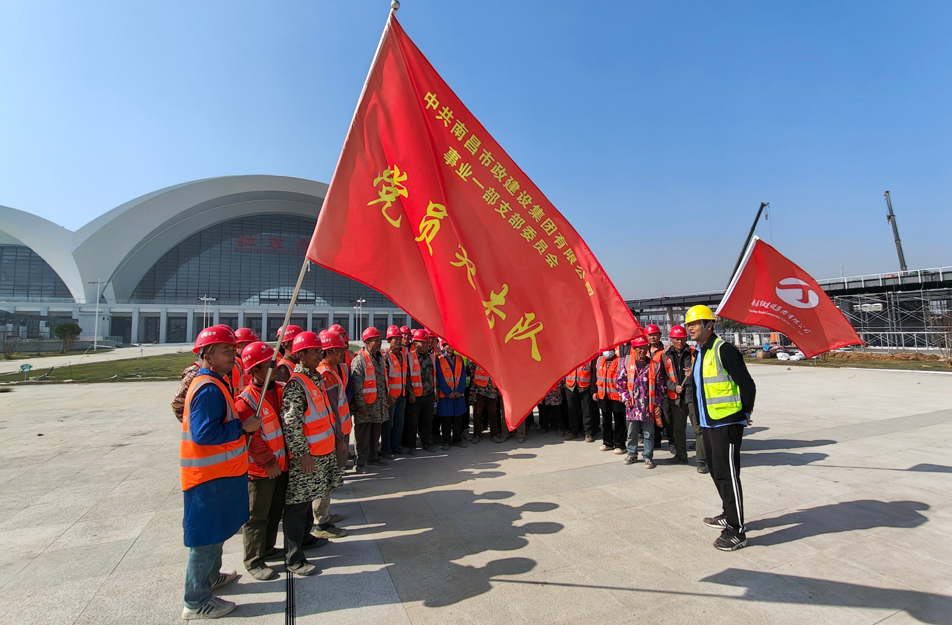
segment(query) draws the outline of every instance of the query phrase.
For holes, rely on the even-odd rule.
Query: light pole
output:
[[[104,284],[101,279],[97,279],[97,281],[88,281],[89,285],[96,284],[97,286],[96,309],[96,316],[94,324],[94,341],[93,350],[96,351],[98,347],[98,325],[100,308],[99,308],[101,296],[101,285]]]
[[[203,302],[203,326],[202,330],[208,327],[208,314],[209,302],[214,302],[217,298],[205,296],[199,297],[198,299]]]
[[[363,330],[362,309],[362,305],[367,301],[364,299],[358,299],[356,301],[357,321],[357,329],[356,333],[359,337]]]

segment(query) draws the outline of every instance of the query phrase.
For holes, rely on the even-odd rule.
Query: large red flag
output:
[[[808,358],[844,346],[863,343],[847,319],[811,276],[758,237],[754,237],[753,243],[747,250],[742,262],[717,310],[717,315],[746,324],[766,327],[787,335]]]
[[[597,354],[643,333],[610,280],[580,236],[467,109],[411,41],[391,13],[306,253],[309,260],[375,288],[487,370],[501,390],[510,426],[518,425],[560,377]]]

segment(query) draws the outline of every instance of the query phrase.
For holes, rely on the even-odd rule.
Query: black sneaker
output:
[[[697,467],[697,472],[701,474],[708,474],[709,470],[706,464],[698,464]]]
[[[723,513],[713,517],[704,518],[703,521],[705,525],[722,530],[727,528],[727,523],[725,515]]]
[[[725,528],[719,537],[714,541],[714,545],[718,550],[725,551],[732,551],[740,549],[747,546],[746,533],[737,532],[729,528]]]

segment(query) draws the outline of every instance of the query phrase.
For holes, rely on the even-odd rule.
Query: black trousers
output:
[[[715,486],[722,501],[722,511],[730,527],[736,531],[745,532],[742,488],[740,479],[741,461],[740,454],[744,425],[731,425],[714,428],[703,428],[703,437],[704,451]]]
[[[562,410],[560,405],[549,405],[541,404],[538,406],[539,412],[539,425],[544,430],[557,429],[562,427],[561,420]]]
[[[365,466],[368,462],[372,462],[379,459],[379,445],[382,429],[382,423],[355,423],[353,429],[355,436],[356,459],[355,466]]]
[[[265,566],[265,554],[275,546],[279,526],[285,506],[285,498],[288,481],[288,473],[284,472],[275,478],[254,478],[248,480],[249,500],[249,519],[243,527],[244,563],[248,571]]]
[[[693,402],[688,402],[688,412],[695,438],[696,462],[697,466],[707,466],[706,458],[704,448],[704,429],[700,427],[699,421],[697,417],[696,409]]]
[[[462,443],[462,425],[463,415],[456,416],[440,416],[438,421],[440,425],[442,433],[442,442],[445,444]]]
[[[673,438],[676,451],[676,457],[687,462],[686,429],[688,417],[688,404],[681,396],[677,400],[665,400],[663,403],[663,411],[667,417],[667,422],[671,428],[671,434]]]
[[[606,398],[598,401],[602,422],[603,445],[621,449],[625,449],[627,444],[627,429],[625,407],[621,401]]]
[[[665,399],[661,400],[662,404],[661,417],[662,427],[655,427],[653,438],[655,450],[659,449],[662,441],[665,437],[669,444],[669,448],[674,448],[675,442],[673,435],[673,429],[669,420],[666,410],[663,409],[663,404],[667,399],[667,395],[662,389],[658,389],[658,392],[664,395]]]
[[[566,388],[566,398],[568,405],[568,431],[576,435],[582,434],[584,426],[586,433],[591,423],[591,406],[590,389],[578,389],[578,386],[574,390]]]
[[[414,403],[407,403],[404,426],[404,446],[411,449],[416,447],[416,439],[419,434],[421,446],[426,447],[431,444],[433,417],[434,393],[417,397]]]
[[[306,538],[310,538],[310,531],[313,526],[312,502],[307,502],[285,505],[283,517],[283,529],[285,538],[286,556],[286,562],[288,566],[293,565],[306,559],[303,544]]]

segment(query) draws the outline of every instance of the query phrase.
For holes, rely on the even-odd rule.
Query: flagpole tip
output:
[[[391,8],[393,12],[396,12],[400,7],[400,2],[397,0],[392,0],[391,3]]]

